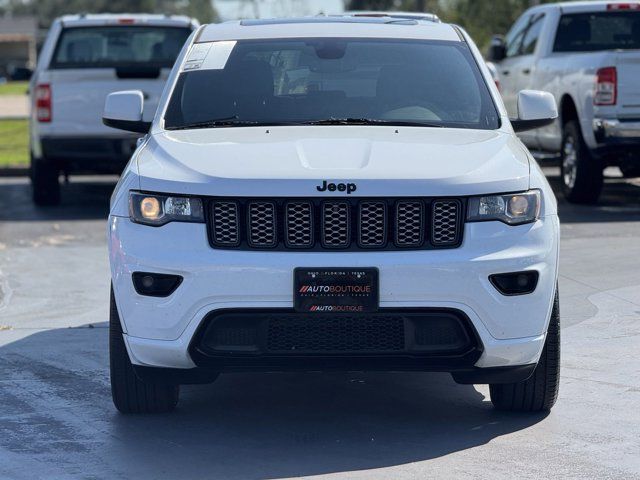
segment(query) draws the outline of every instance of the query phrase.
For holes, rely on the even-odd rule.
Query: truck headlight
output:
[[[137,223],[154,226],[161,226],[173,221],[184,222],[193,222],[200,223],[204,222],[204,214],[202,201],[200,198],[130,192],[130,216],[131,220]]]
[[[467,221],[473,222],[497,220],[510,225],[519,225],[533,222],[538,219],[540,211],[541,199],[540,190],[532,190],[527,192],[512,194],[479,196],[470,198],[468,208]]]

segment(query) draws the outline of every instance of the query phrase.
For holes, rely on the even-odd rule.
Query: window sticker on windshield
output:
[[[183,71],[200,70],[198,69],[207,70],[224,69],[227,61],[236,44],[236,41],[221,41],[219,42],[213,42],[197,44],[192,48],[182,68]]]

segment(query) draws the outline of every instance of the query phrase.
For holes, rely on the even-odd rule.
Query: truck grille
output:
[[[395,250],[446,248],[457,248],[462,241],[463,219],[463,202],[458,199],[335,199],[244,199],[212,198],[208,204],[208,223],[210,244],[215,248],[260,249],[362,250]]]

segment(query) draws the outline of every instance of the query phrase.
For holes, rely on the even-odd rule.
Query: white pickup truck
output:
[[[34,202],[39,205],[53,205],[60,201],[59,175],[73,173],[121,173],[142,134],[125,134],[102,124],[101,116],[106,96],[113,91],[125,89],[141,89],[145,97],[145,118],[151,120],[171,68],[187,38],[199,24],[189,17],[140,14],[96,14],[92,15],[70,15],[58,18],[53,23],[40,53],[37,67],[31,80],[31,108],[30,131],[31,173]]]
[[[496,65],[502,94],[509,114],[515,115],[518,92],[524,89],[544,90],[553,93],[558,103],[559,117],[552,125],[519,134],[522,140],[531,150],[560,154],[561,160],[563,189],[567,200],[578,203],[594,203],[602,191],[604,167],[617,165],[626,177],[640,176],[640,2],[583,1],[541,5],[527,10],[515,23],[505,38],[494,37],[487,58]]]

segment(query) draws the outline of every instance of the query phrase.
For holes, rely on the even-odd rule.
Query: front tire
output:
[[[563,128],[561,159],[561,176],[563,191],[567,200],[573,203],[592,204],[598,200],[603,186],[603,167],[600,161],[592,156],[585,142],[577,121],[573,120],[566,123]]]
[[[39,206],[53,206],[60,204],[60,194],[59,171],[58,166],[44,158],[35,158],[31,157],[31,172],[30,172],[32,188],[32,198],[34,203]]]
[[[121,325],[112,289],[111,288],[110,303],[109,342],[110,364],[110,374],[112,397],[115,407],[122,413],[128,414],[135,413],[159,413],[170,412],[176,407],[179,397],[179,385],[165,385],[141,381],[135,373],[126,349]]]
[[[549,411],[555,403],[558,395],[560,376],[560,327],[559,298],[556,290],[553,308],[545,342],[539,362],[530,378],[524,381],[514,383],[490,385],[490,395],[492,403],[496,409],[505,411],[532,412]]]

